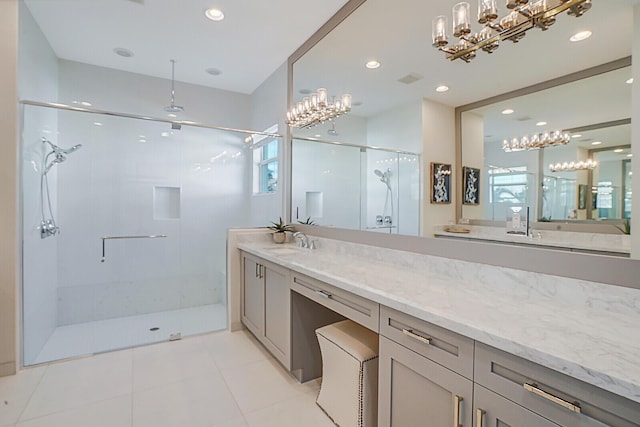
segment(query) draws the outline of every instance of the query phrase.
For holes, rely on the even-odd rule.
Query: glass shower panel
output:
[[[245,193],[247,160],[242,135],[184,125],[178,130],[165,123],[31,106],[24,109],[23,152],[23,244],[24,364],[29,365],[192,335],[226,327],[226,228],[246,224],[247,200]],[[51,221],[51,235],[44,236],[42,221]],[[72,152],[63,152],[78,145],[82,145]]]
[[[356,229],[360,229],[360,176],[361,172],[360,161],[360,148],[355,147],[318,143],[309,141],[294,139],[292,153],[292,216],[294,221],[305,221],[309,218],[319,225]]]
[[[366,214],[362,225],[364,229],[377,232],[398,234],[398,218],[399,208],[398,204],[399,182],[399,154],[372,149],[366,149],[366,177],[363,181],[363,191],[366,195]]]

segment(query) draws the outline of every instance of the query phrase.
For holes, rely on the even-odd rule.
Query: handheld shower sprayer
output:
[[[43,154],[43,168],[41,172],[40,181],[41,213],[40,234],[42,239],[55,235],[59,232],[59,228],[56,224],[53,213],[47,175],[54,165],[59,164],[65,161],[68,155],[80,149],[83,145],[79,144],[65,149],[54,144],[46,138],[42,138],[42,143],[50,145],[51,149],[47,154]],[[45,219],[45,200],[48,207],[49,215],[50,219]],[[49,160],[51,156],[55,157],[50,161]]]

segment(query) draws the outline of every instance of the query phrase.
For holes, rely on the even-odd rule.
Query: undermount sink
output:
[[[295,247],[288,246],[285,246],[281,247],[270,247],[264,248],[264,250],[277,255],[285,255],[296,254],[301,252],[301,249],[299,249]]]

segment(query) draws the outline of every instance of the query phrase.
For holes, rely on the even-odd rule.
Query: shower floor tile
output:
[[[43,348],[33,364],[38,364],[63,359],[142,345],[169,340],[169,335],[180,332],[184,336],[195,335],[218,330],[225,329],[227,314],[225,305],[219,304],[214,304],[184,309],[90,322],[80,324],[57,327]],[[152,328],[158,329],[151,332]]]

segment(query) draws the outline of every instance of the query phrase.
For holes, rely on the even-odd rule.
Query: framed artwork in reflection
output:
[[[463,169],[463,204],[470,205],[478,205],[480,202],[480,169],[468,167],[464,166]]]
[[[430,163],[431,183],[431,204],[446,204],[451,203],[451,193],[450,189],[451,173],[451,164],[445,164],[432,162]]]

